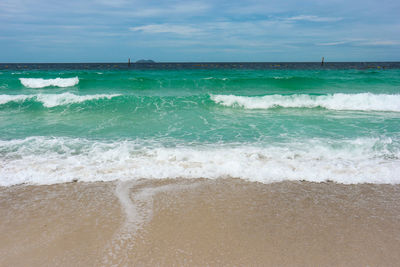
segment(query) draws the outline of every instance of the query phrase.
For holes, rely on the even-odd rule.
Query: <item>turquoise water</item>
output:
[[[334,181],[342,183],[400,183],[400,69],[348,70],[24,70],[0,70],[0,186],[27,183],[45,184],[71,181],[76,179],[86,181],[150,178],[201,177],[212,178],[235,177],[265,183],[285,180]]]

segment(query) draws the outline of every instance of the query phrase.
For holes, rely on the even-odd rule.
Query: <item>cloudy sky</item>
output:
[[[248,0],[203,0],[197,1],[109,0],[0,0],[0,62],[125,62],[129,56],[133,60],[144,58],[160,61],[318,61],[323,56],[329,61],[371,61],[400,60],[400,0],[394,0],[270,0],[266,1]]]

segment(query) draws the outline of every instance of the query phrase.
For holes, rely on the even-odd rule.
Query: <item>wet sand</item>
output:
[[[32,186],[24,185],[0,188],[0,266],[206,266],[332,266],[394,266],[400,262],[400,185],[344,185],[332,183],[288,182],[268,184],[253,183],[235,179],[208,180],[204,179],[176,179],[172,180],[144,180],[125,182],[72,183],[44,186]]]

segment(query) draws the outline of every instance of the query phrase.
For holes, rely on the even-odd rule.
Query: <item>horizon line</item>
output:
[[[9,64],[192,64],[196,63],[205,64],[221,64],[250,63],[254,64],[261,63],[317,63],[321,64],[321,61],[165,61],[143,62],[130,62],[126,61],[122,62],[114,61],[100,61],[98,62],[0,62],[0,64],[4,65]],[[396,60],[390,61],[387,60],[383,61],[326,61],[325,59],[324,64],[335,63],[400,63],[400,60]]]

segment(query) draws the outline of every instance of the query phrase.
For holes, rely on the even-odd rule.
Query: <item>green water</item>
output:
[[[64,162],[73,159],[82,163],[82,168],[105,162],[111,166],[132,163],[131,170],[115,171],[115,179],[144,177],[163,178],[180,176],[214,178],[232,176],[247,179],[257,176],[255,180],[265,182],[288,179],[333,180],[346,183],[359,182],[400,182],[400,69],[383,70],[137,70],[116,70],[0,71],[0,154],[2,162],[0,173],[0,184],[6,185],[24,182],[33,183],[48,183],[66,181],[78,175],[74,170],[80,165]],[[78,77],[79,83],[69,86],[57,84],[38,88],[30,88],[19,78],[52,79]],[[43,170],[38,169],[33,173],[22,165],[29,162],[44,164]],[[57,180],[62,174],[45,164],[49,160],[70,176]],[[232,172],[228,166],[221,167],[220,157],[241,168]],[[161,170],[147,173],[138,167],[139,161],[149,167]],[[111,175],[96,174],[92,180],[107,180],[114,179]],[[183,162],[193,166],[184,169]],[[39,80],[28,80],[30,84]],[[218,160],[209,156],[218,156]]]

